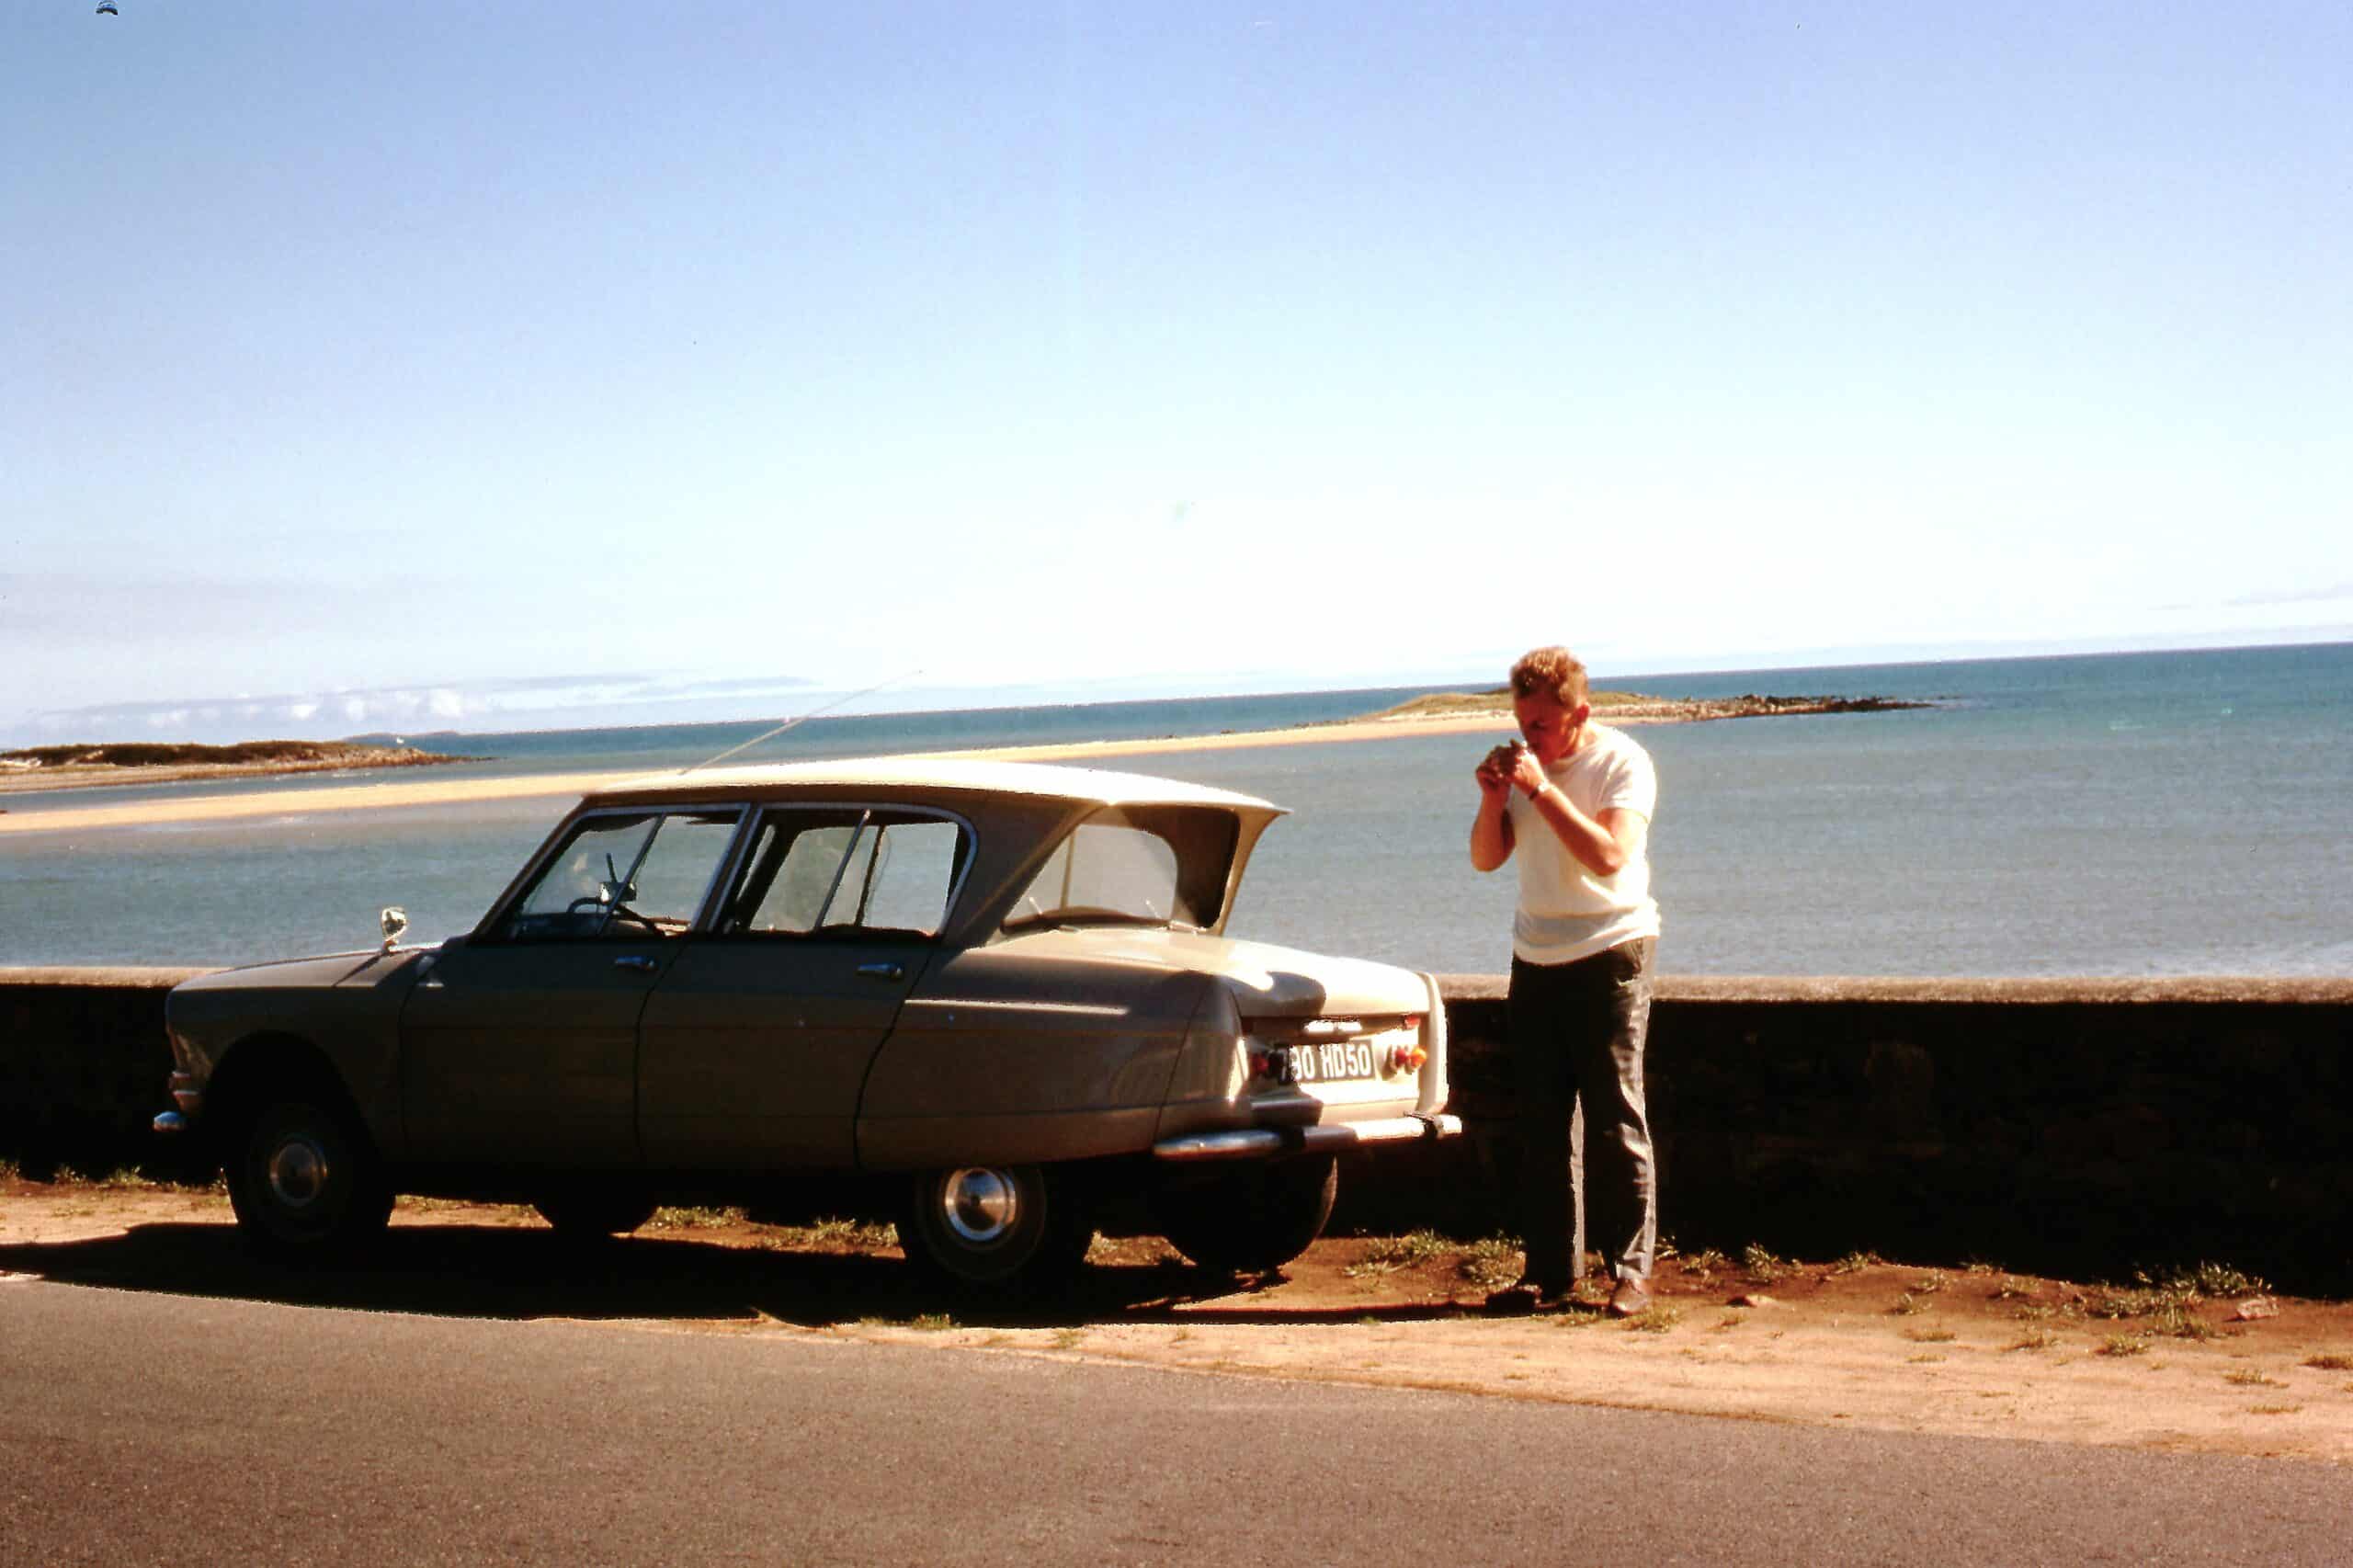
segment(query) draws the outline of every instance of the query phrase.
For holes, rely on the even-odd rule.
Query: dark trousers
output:
[[[1525,1278],[1549,1290],[1563,1289],[1582,1274],[1588,1233],[1614,1274],[1647,1278],[1653,1269],[1656,1228],[1655,1167],[1643,1093],[1643,1053],[1651,1006],[1653,939],[1641,937],[1582,960],[1557,965],[1531,964],[1515,957],[1511,971],[1508,1025],[1521,1137]]]

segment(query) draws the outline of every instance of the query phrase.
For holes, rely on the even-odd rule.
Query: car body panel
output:
[[[409,1157],[419,1162],[622,1169],[640,1164],[636,1120],[638,1028],[647,999],[676,952],[676,943],[636,941],[452,946],[427,960],[401,1015],[402,1097]]]
[[[167,1026],[176,1065],[200,1089],[232,1051],[247,1043],[267,1040],[293,1041],[323,1052],[334,1066],[378,1147],[396,1152],[404,1142],[399,1087],[399,1016],[426,953],[408,949],[346,952],[252,966],[195,977],[174,987],[167,999]]]
[[[645,1163],[654,1168],[689,1170],[849,1165],[856,1163],[854,1130],[861,1091],[875,1056],[932,952],[927,945],[845,940],[802,941],[715,937],[688,942],[645,1008],[638,1064],[638,1109]]]

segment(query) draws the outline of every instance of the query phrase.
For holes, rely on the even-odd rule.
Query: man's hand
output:
[[[1493,748],[1475,768],[1474,776],[1481,791],[1480,809],[1472,825],[1470,850],[1473,869],[1483,872],[1494,870],[1508,858],[1512,850],[1512,831],[1506,811],[1517,757],[1524,749],[1510,744]]]
[[[1540,794],[1551,781],[1533,751],[1523,744],[1506,748],[1509,754],[1509,771],[1506,778],[1507,785],[1517,787],[1532,798]]]
[[[1492,749],[1479,764],[1474,775],[1481,790],[1490,801],[1500,804],[1512,787],[1516,748],[1508,744]]]

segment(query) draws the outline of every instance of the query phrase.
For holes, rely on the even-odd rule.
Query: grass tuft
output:
[[[954,1330],[958,1326],[951,1315],[942,1312],[916,1314],[910,1322],[910,1326],[916,1330],[926,1332],[938,1332]]]
[[[677,1229],[713,1228],[745,1222],[745,1211],[741,1207],[724,1208],[684,1206],[657,1208],[649,1223],[653,1229]]]
[[[2005,1347],[2006,1351],[2043,1351],[2055,1347],[2060,1342],[2060,1337],[2047,1329],[2036,1328],[2029,1331],[2018,1339]]]
[[[1475,1286],[1490,1290],[1499,1289],[1517,1281],[1523,1268],[1521,1246],[1518,1237],[1497,1235],[1475,1242],[1464,1251],[1458,1267],[1461,1277]]]
[[[1679,1259],[1679,1267],[1685,1275],[1704,1278],[1717,1271],[1728,1267],[1730,1261],[1723,1253],[1716,1249],[1709,1248]]]
[[[871,1251],[898,1246],[898,1235],[892,1223],[837,1217],[820,1218],[799,1232],[813,1244]]]
[[[2136,1289],[2107,1291],[2092,1300],[2086,1310],[2091,1317],[2114,1320],[2143,1320],[2143,1332],[2158,1335],[2202,1340],[2214,1337],[2217,1331],[2196,1313],[2193,1307],[2200,1298],[2197,1292],[2177,1283],[2163,1284],[2146,1283]]]
[[[1790,1262],[1756,1243],[1750,1243],[1743,1251],[1743,1267],[1748,1278],[1757,1284],[1768,1285],[1777,1282],[1790,1267]]]
[[[1930,1303],[1909,1291],[1900,1294],[1890,1310],[1893,1313],[1900,1315],[1915,1315],[1930,1311]]]
[[[1875,1251],[1857,1250],[1849,1252],[1830,1265],[1830,1272],[1835,1275],[1853,1274],[1885,1262]]]
[[[2097,1353],[2108,1357],[2123,1358],[2143,1355],[2148,1350],[2149,1341],[2138,1334],[2119,1334],[2109,1336],[2097,1349]]]
[[[1342,1274],[1349,1278],[1376,1277],[1421,1267],[1454,1250],[1451,1244],[1433,1231],[1424,1228],[1403,1235],[1371,1239],[1357,1261],[1343,1267]]]
[[[1918,1343],[1949,1343],[1956,1339],[1956,1334],[1951,1330],[1938,1328],[1915,1328],[1904,1329],[1904,1337]]]
[[[2335,1371],[2353,1370],[2353,1356],[2336,1353],[2321,1353],[2307,1358],[2302,1365],[2317,1369]]]
[[[1664,1302],[1654,1302],[1622,1321],[1627,1331],[1654,1334],[1666,1334],[1679,1324],[1682,1314],[1678,1308]]]
[[[2207,1299],[2265,1293],[2270,1287],[2265,1279],[2227,1265],[2203,1261],[2188,1267],[2177,1267],[2153,1278],[2145,1273],[2135,1276],[2141,1282],[2169,1292]]]
[[[2274,1379],[2256,1369],[2235,1369],[2224,1374],[2226,1381],[2236,1386],[2282,1388],[2290,1386],[2283,1381]]]

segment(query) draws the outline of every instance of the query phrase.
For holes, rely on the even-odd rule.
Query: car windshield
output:
[[[1227,881],[1238,839],[1238,824],[1230,811],[1198,807],[1105,807],[1081,822],[1058,844],[1010,909],[1003,926],[1010,932],[1045,925],[1134,924],[1201,929],[1214,926],[1222,911]]]

